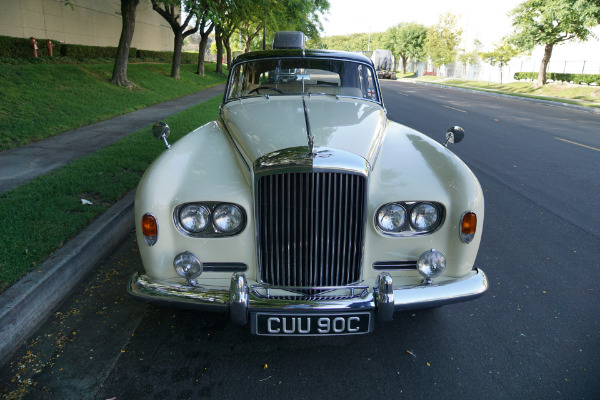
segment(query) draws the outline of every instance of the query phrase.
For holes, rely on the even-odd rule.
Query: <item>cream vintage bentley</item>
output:
[[[288,34],[282,43],[274,42],[274,50],[242,54],[232,64],[218,121],[199,127],[171,146],[167,143],[168,126],[158,122],[152,130],[169,148],[152,164],[139,183],[135,201],[136,231],[144,270],[132,275],[127,290],[135,299],[177,307],[228,313],[235,324],[249,325],[251,333],[261,335],[312,335],[361,334],[373,331],[376,321],[391,321],[395,311],[437,307],[480,297],[488,287],[486,275],[475,266],[484,216],[484,197],[477,179],[467,166],[445,146],[463,139],[464,131],[457,126],[448,130],[444,145],[388,119],[372,62],[360,54],[307,49],[293,44],[294,34]]]

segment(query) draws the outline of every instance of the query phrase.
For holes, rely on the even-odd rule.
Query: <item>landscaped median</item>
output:
[[[515,82],[504,84],[491,83],[486,81],[478,81],[448,78],[438,78],[430,76],[418,78],[415,80],[429,83],[469,89],[528,98],[550,101],[595,108],[600,108],[600,86],[594,85],[578,85],[562,83],[552,83],[542,86],[537,86],[532,82]]]
[[[164,143],[153,138],[148,127],[139,130],[111,145],[7,192],[0,194],[0,220],[2,224],[2,244],[0,248],[0,293],[5,290],[30,271],[35,269],[50,255],[136,186],[141,176],[150,164],[164,149]],[[170,142],[174,142],[185,134],[199,126],[218,118],[218,107],[221,101],[221,95],[164,120],[171,126]]]

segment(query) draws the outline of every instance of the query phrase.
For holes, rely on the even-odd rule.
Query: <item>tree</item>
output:
[[[122,29],[115,59],[111,81],[112,84],[131,87],[135,85],[132,82],[128,80],[127,73],[128,60],[131,43],[133,37],[135,25],[135,16],[136,8],[139,3],[139,0],[121,0]]]
[[[244,51],[250,51],[259,35],[266,29],[271,33],[282,30],[295,30],[304,32],[308,38],[316,39],[322,27],[318,16],[330,8],[328,0],[236,0],[239,15],[241,15],[239,29],[245,44]]]
[[[500,82],[502,85],[502,71],[503,67],[507,65],[510,61],[513,58],[520,54],[520,51],[507,41],[504,41],[496,45],[495,49],[491,52],[480,53],[481,58],[489,62],[493,66],[497,65],[500,70]]]
[[[600,0],[528,0],[515,7],[509,14],[513,20],[512,25],[516,30],[509,40],[520,49],[528,51],[539,45],[544,46],[544,53],[539,72],[538,81],[543,85],[547,83],[546,72],[554,46],[563,43],[576,40],[584,41],[594,35],[590,29],[600,23]]]
[[[435,67],[438,68],[442,65],[448,64],[456,60],[457,54],[457,47],[460,42],[462,33],[462,29],[457,29],[458,23],[455,15],[447,13],[440,16],[438,23],[430,28],[427,33],[424,47],[426,53],[433,62]]]
[[[174,44],[171,77],[179,80],[180,74],[181,56],[183,41],[186,37],[195,33],[199,29],[200,19],[196,18],[195,26],[192,28],[188,28],[189,24],[199,11],[200,3],[194,0],[185,0],[181,2],[178,0],[151,0],[153,9],[167,21],[171,27],[174,34]],[[181,24],[180,21],[181,4],[187,13],[186,19]]]
[[[402,62],[403,73],[406,73],[406,69],[408,60],[411,59],[416,62],[422,60],[425,55],[424,47],[427,36],[427,28],[423,25],[414,22],[400,24],[392,28],[392,31],[390,32],[393,43],[389,49],[396,55],[397,53]]]

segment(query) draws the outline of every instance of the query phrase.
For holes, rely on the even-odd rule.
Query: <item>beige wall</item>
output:
[[[122,23],[119,0],[72,0],[73,8],[65,5],[64,0],[0,0],[0,36],[6,36],[58,40],[66,43],[99,46],[118,46]],[[173,51],[173,33],[166,21],[157,13],[153,10],[149,0],[141,0],[136,11],[136,23],[134,36],[131,46],[139,49],[165,51]]]

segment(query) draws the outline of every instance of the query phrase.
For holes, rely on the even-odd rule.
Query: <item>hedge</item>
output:
[[[141,50],[137,50],[137,54],[136,57],[141,60],[147,61],[166,62],[170,62],[173,57],[173,52],[169,51],[159,51]],[[181,64],[192,64],[197,63],[198,59],[198,52],[181,52]]]
[[[547,73],[547,80],[558,82],[562,82],[580,84],[586,84],[588,85],[593,84],[600,85],[600,74],[580,74],[558,73]],[[534,80],[538,79],[538,72],[519,72],[514,74],[514,79],[519,80]]]
[[[0,57],[15,58],[33,58],[33,52],[29,38],[19,38],[3,36],[0,36]],[[44,57],[45,56],[49,56],[46,43],[46,39],[42,39],[36,38],[38,50],[37,49],[38,56]],[[59,55],[62,50],[63,44],[55,40],[51,40],[53,47],[53,55]]]
[[[72,44],[62,44],[60,55],[66,57],[75,59],[90,58],[115,58],[117,47],[111,47],[91,46]],[[130,58],[136,57],[136,53],[137,49],[133,48],[130,48],[129,53]]]
[[[34,60],[41,62],[52,62],[52,59],[46,58],[49,56],[46,45],[46,39],[36,39],[38,43],[38,56],[41,59],[34,59],[29,39],[25,38],[20,38],[0,36],[0,62],[8,62],[13,59]],[[90,46],[73,44],[65,44],[52,40],[54,57],[60,56],[62,60],[56,59],[56,62],[67,62],[75,60],[114,59],[117,47]],[[130,59],[137,61],[170,62],[173,56],[173,52],[167,51],[159,51],[139,50],[135,48],[130,48],[129,55]],[[182,52],[181,61],[182,64],[193,64],[197,62],[198,56],[198,52]]]

